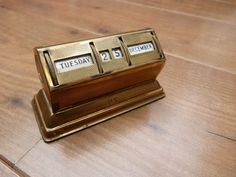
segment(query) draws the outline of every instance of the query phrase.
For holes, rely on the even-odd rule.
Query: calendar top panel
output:
[[[147,29],[143,30],[135,31],[123,33],[81,41],[62,44],[44,47],[38,47],[34,49],[37,68],[42,82],[49,90],[61,87],[65,87],[90,80],[124,71],[150,63],[157,62],[164,60],[164,56],[155,32],[151,29]]]

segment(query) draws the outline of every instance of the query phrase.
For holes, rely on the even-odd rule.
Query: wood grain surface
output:
[[[0,176],[3,177],[24,177],[29,175],[26,174],[21,170],[17,167],[16,168],[15,164],[10,161],[7,160],[4,156],[0,155]]]
[[[10,170],[6,165],[5,167],[5,164],[0,163],[0,176],[3,177],[16,177],[19,176],[12,171],[11,172],[11,168]]]
[[[15,176],[14,169],[19,169],[29,176],[90,176],[134,176],[191,177],[236,177],[236,19],[236,0],[209,0],[203,1],[171,0],[95,0],[53,1],[31,0],[0,0],[0,114],[0,159],[6,159],[11,165],[10,169],[0,160],[0,176]],[[49,144],[43,142],[36,123],[30,102],[36,92],[41,88],[35,67],[32,49],[36,46],[40,46],[73,41],[119,32],[137,29],[151,27],[155,29],[168,59],[165,67],[158,78],[166,93],[166,98],[117,117],[108,121]]]

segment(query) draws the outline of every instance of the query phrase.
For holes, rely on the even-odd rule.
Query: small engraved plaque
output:
[[[128,50],[130,54],[131,55],[135,55],[144,53],[154,51],[154,47],[152,42],[149,42],[145,43],[135,45],[129,46],[128,45]]]
[[[55,62],[56,70],[57,68],[58,73],[61,73],[73,70],[80,68],[87,67],[93,65],[93,63],[92,58],[90,54],[86,54],[88,55],[77,56],[65,59],[60,60]]]

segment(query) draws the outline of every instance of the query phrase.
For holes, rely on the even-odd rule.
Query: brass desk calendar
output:
[[[45,47],[34,48],[35,60],[40,79],[42,83],[43,87],[34,97],[32,103],[38,125],[44,141],[49,142],[98,123],[141,106],[159,99],[165,96],[162,88],[156,80],[157,76],[163,67],[166,60],[155,33],[152,29],[141,30],[129,32],[76,42]]]

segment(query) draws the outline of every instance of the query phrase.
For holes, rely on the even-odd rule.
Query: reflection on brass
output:
[[[76,42],[45,47],[34,48],[35,60],[37,68],[43,87],[33,99],[32,103],[38,125],[44,140],[49,142],[83,129],[108,119],[164,97],[164,93],[162,88],[156,80],[157,76],[163,67],[166,60],[155,33],[152,29],[141,30],[129,32]]]

